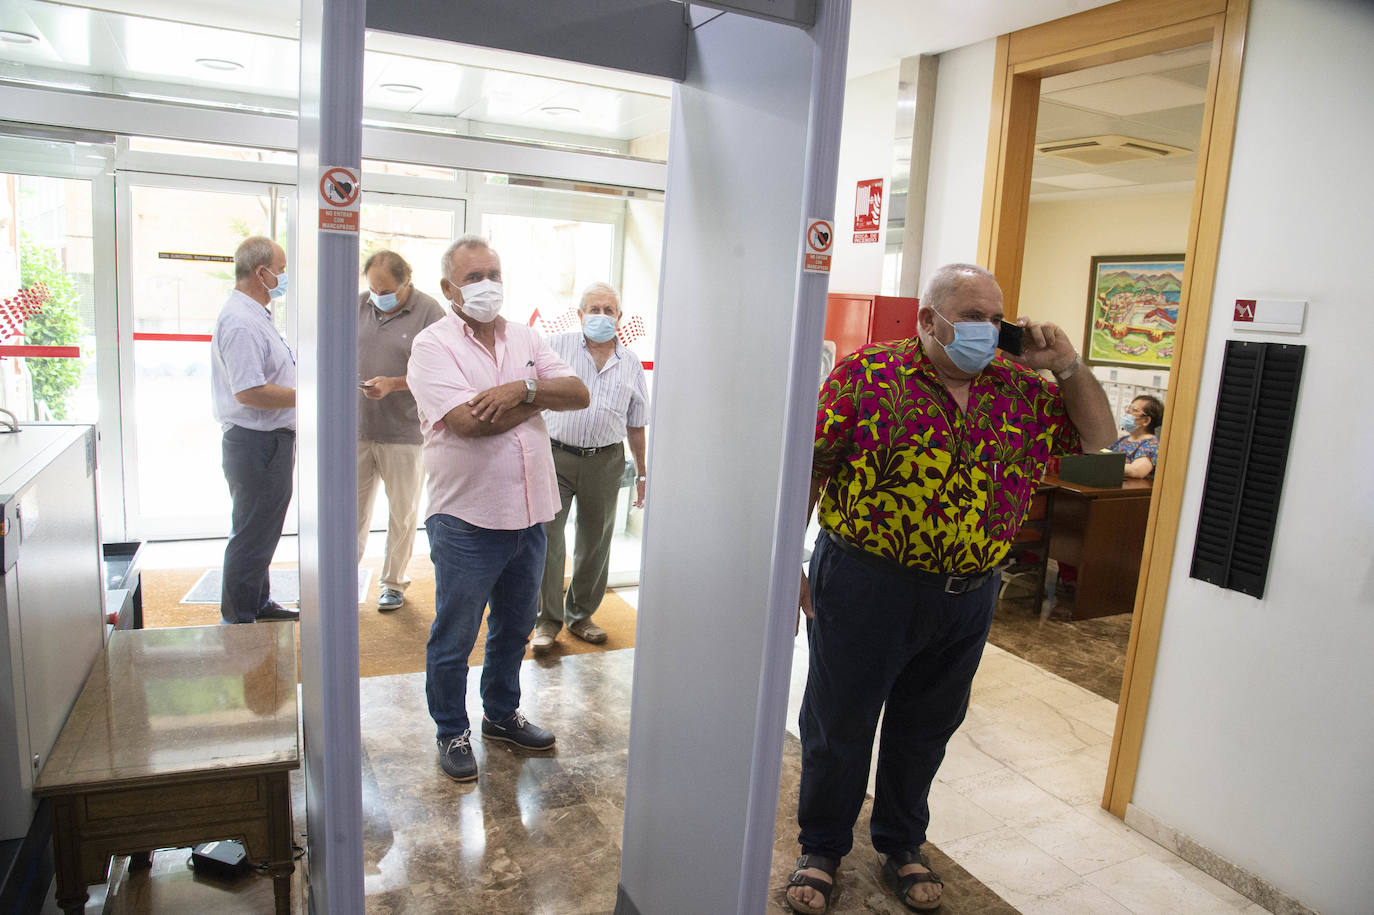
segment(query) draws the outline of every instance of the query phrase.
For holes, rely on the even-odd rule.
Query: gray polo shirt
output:
[[[259,431],[295,428],[295,409],[262,410],[239,403],[233,395],[268,383],[295,389],[296,385],[295,361],[292,352],[276,329],[266,308],[242,292],[235,289],[218,316],[211,344],[211,384],[213,416],[225,431],[232,425]]]
[[[445,312],[436,300],[412,287],[405,305],[391,312],[384,312],[371,305],[368,293],[362,293],[359,300],[358,345],[359,381],[379,376],[396,377],[405,375],[413,341],[422,329],[444,317]],[[358,392],[359,440],[393,444],[422,444],[422,433],[415,399],[409,391],[401,390],[378,400],[370,399]]]

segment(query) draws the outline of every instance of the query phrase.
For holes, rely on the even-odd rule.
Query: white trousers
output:
[[[411,580],[405,574],[412,553],[417,524],[418,505],[424,474],[421,445],[358,441],[357,468],[358,484],[358,559],[362,558],[370,526],[374,498],[379,478],[385,490],[389,510],[385,550],[379,585],[381,590],[389,589],[404,593]]]

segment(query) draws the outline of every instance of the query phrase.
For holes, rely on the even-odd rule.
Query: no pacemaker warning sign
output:
[[[805,247],[804,272],[829,274],[833,245],[833,227],[830,221],[817,218],[811,218],[806,221],[806,226],[804,243]]]
[[[321,168],[319,191],[319,231],[346,234],[357,234],[359,230],[360,186],[356,169],[339,166],[326,166]]]

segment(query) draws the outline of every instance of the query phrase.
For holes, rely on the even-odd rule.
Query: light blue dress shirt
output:
[[[259,431],[295,428],[295,409],[265,410],[244,405],[235,399],[235,394],[265,384],[273,384],[294,389],[296,385],[296,367],[293,353],[277,330],[266,308],[239,290],[234,290],[218,316],[211,344],[211,384],[213,417],[226,429],[231,425]]]

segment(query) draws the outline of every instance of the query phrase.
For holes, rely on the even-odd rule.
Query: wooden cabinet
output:
[[[915,336],[918,298],[908,297],[842,293],[833,293],[828,296],[825,339],[836,342],[836,360],[840,359],[869,343],[889,341]]]

